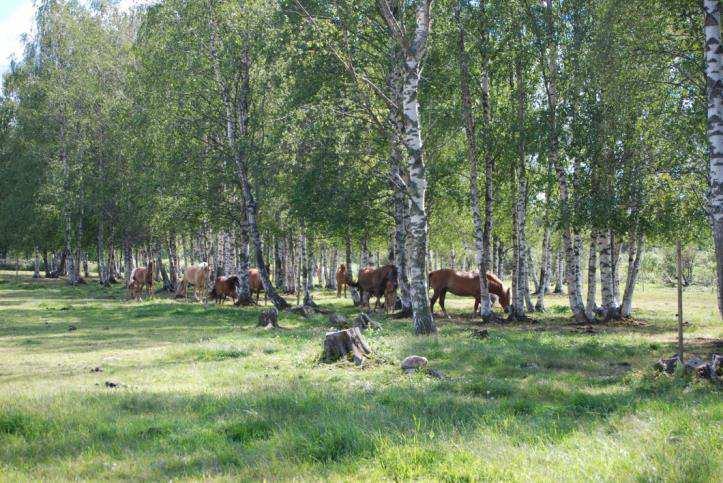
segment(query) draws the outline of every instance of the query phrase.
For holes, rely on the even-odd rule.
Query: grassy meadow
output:
[[[178,480],[287,480],[606,481],[723,481],[723,401],[720,388],[705,382],[656,374],[650,367],[658,357],[675,353],[675,293],[672,288],[641,286],[636,294],[636,320],[593,327],[593,333],[570,323],[565,297],[549,296],[549,310],[534,324],[491,325],[485,340],[470,336],[480,322],[469,318],[473,302],[451,296],[446,301],[452,320],[438,319],[438,337],[414,337],[408,320],[390,320],[375,314],[383,329],[364,332],[374,357],[360,369],[351,363],[320,364],[322,338],[329,327],[325,315],[306,319],[287,314],[280,315],[281,331],[255,327],[260,308],[216,307],[158,297],[138,303],[128,300],[121,286],[106,291],[93,283],[73,288],[61,281],[31,280],[28,273],[0,272],[0,481],[77,479]],[[685,291],[687,351],[705,356],[722,349],[723,331],[711,289],[690,288]],[[403,375],[398,363],[409,354],[423,355],[448,378],[440,381],[421,374]],[[353,316],[352,302],[325,291],[315,294],[319,304]]]

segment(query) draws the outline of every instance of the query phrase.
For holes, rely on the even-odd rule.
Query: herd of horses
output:
[[[371,308],[369,303],[372,297],[376,297],[375,310],[379,308],[381,298],[384,297],[384,312],[392,312],[397,299],[398,273],[396,266],[391,264],[376,268],[372,267],[363,267],[359,271],[355,282],[345,264],[341,264],[336,272],[337,290],[337,297],[347,296],[347,286],[356,289],[361,307]],[[228,299],[235,303],[240,302],[240,278],[236,275],[216,277],[211,291],[207,293],[207,283],[211,275],[211,267],[204,262],[197,265],[189,266],[186,270],[176,292],[176,297],[188,299],[188,287],[192,284],[196,300],[206,300],[210,298],[221,304]],[[460,271],[449,269],[441,269],[429,273],[429,288],[434,292],[429,302],[432,313],[437,300],[444,314],[448,317],[445,306],[445,297],[448,292],[458,296],[475,298],[474,312],[477,313],[480,303],[480,281],[478,273]],[[154,271],[154,262],[150,261],[145,267],[137,267],[131,273],[128,289],[130,297],[139,299],[144,290],[150,298],[152,294]],[[487,272],[487,280],[492,304],[499,302],[504,310],[508,311],[510,300],[510,289],[505,289],[501,280],[494,274]],[[258,269],[252,268],[248,271],[250,293],[256,296],[256,305],[259,301],[259,295],[264,290]]]

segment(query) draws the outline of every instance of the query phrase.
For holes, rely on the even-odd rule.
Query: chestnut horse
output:
[[[478,310],[480,302],[480,285],[479,274],[476,272],[469,272],[457,271],[449,269],[442,269],[429,273],[429,283],[430,287],[434,292],[430,302],[430,308],[433,313],[435,303],[439,298],[439,303],[445,316],[449,317],[444,306],[445,298],[447,291],[459,296],[471,296],[475,298],[474,313],[476,314]],[[504,290],[502,282],[499,278],[490,272],[487,272],[487,277],[489,293],[497,295],[500,303],[504,310],[507,311],[509,307],[510,297],[510,289]]]
[[[350,279],[346,282],[351,286],[357,288],[359,291],[361,301],[360,305],[369,307],[369,301],[372,296],[376,296],[375,310],[378,308],[381,296],[389,293],[396,292],[397,284],[397,269],[395,265],[386,265],[378,268],[368,267],[363,268],[359,271],[358,278],[356,282]],[[367,295],[365,299],[365,292]]]
[[[259,270],[255,268],[251,268],[249,271],[249,284],[251,295],[256,294],[256,304],[258,305],[260,291],[264,291],[265,296],[264,303],[265,305],[267,302],[267,298],[266,293],[264,290],[262,281],[260,275]]]
[[[154,261],[149,261],[146,267],[137,267],[132,270],[130,277],[130,282],[128,286],[129,293],[131,298],[136,298],[139,300],[144,287],[146,287],[147,297],[151,297],[152,293],[154,269]]]
[[[238,290],[240,287],[240,282],[238,276],[233,275],[228,277],[222,276],[216,278],[213,288],[209,295],[209,297],[216,300],[218,304],[222,304],[229,296],[234,303],[238,297]]]
[[[184,297],[188,300],[188,293],[187,289],[189,284],[194,285],[194,295],[197,300],[206,299],[207,284],[211,271],[210,266],[205,262],[203,262],[198,265],[188,267],[183,275],[183,277],[176,294],[177,297]],[[201,298],[198,297],[200,293]]]
[[[346,298],[346,293],[348,282],[349,275],[348,274],[347,269],[345,264],[341,264],[338,269],[336,273],[337,291],[337,297],[341,297],[342,291],[343,287],[344,298]]]

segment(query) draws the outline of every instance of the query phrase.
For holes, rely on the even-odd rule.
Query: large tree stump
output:
[[[277,328],[281,328],[278,324],[278,311],[274,306],[273,308],[262,311],[259,317],[259,321],[258,326],[268,328],[266,329]]]
[[[327,332],[325,338],[323,346],[324,351],[323,356],[323,360],[327,362],[333,362],[343,358],[350,358],[356,365],[362,365],[364,360],[367,355],[371,354],[371,350],[362,335],[358,326],[353,328],[332,332]]]

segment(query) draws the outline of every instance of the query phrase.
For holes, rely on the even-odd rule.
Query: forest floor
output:
[[[451,320],[438,319],[439,336],[414,337],[409,322],[373,315],[383,329],[364,332],[374,356],[362,369],[347,361],[329,365],[318,361],[328,320],[320,315],[307,319],[283,313],[279,321],[283,331],[255,327],[261,308],[209,307],[158,297],[140,303],[127,300],[122,287],[105,290],[93,283],[73,288],[61,281],[31,280],[26,273],[0,272],[0,480],[97,479],[165,480],[172,479],[238,479],[365,480],[394,479],[545,481],[722,481],[723,469],[723,402],[720,385],[656,373],[651,366],[660,357],[675,353],[675,292],[672,288],[641,286],[635,297],[635,322],[593,326],[592,332],[570,323],[565,296],[549,296],[549,309],[536,324],[488,325],[489,337],[481,339],[470,336],[480,322],[469,318],[473,301],[448,297]],[[721,350],[722,328],[711,289],[690,288],[685,291],[686,349],[702,356]],[[398,364],[411,353],[424,356],[448,378],[439,381],[421,373],[403,375]],[[350,300],[318,291],[318,304],[349,315],[355,314]]]

